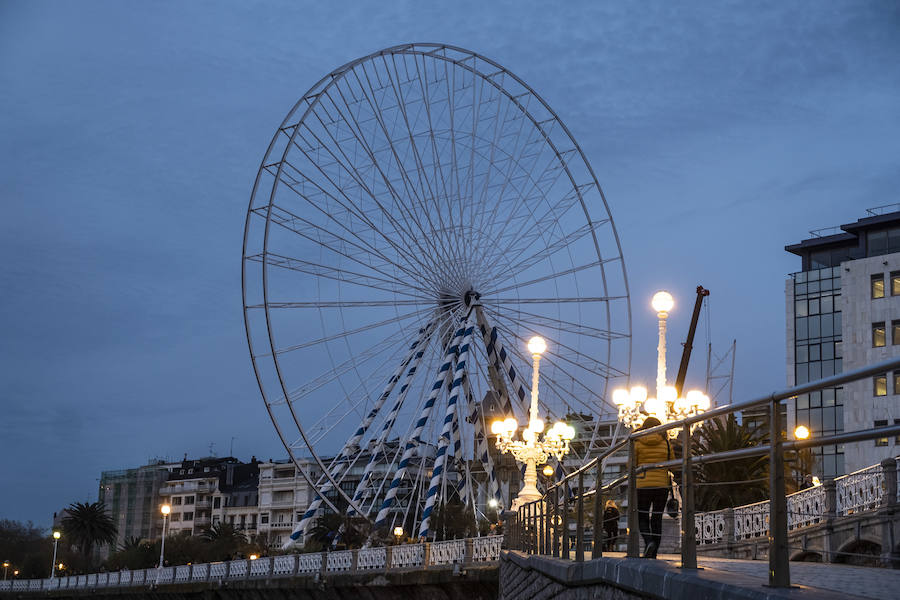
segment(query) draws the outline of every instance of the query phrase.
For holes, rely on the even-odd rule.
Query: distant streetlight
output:
[[[554,470],[552,466],[548,464],[544,466],[542,470],[542,474],[546,477],[552,477],[554,474]]]
[[[794,437],[797,439],[804,440],[809,438],[810,434],[810,430],[804,425],[800,425],[795,428],[794,433]]]
[[[496,508],[500,505],[499,504],[498,500],[496,498],[492,498],[488,500],[488,506],[491,508]]]
[[[251,554],[249,557],[250,561],[259,559],[258,558],[258,555],[256,554]]]
[[[4,569],[4,582],[5,580],[6,582],[7,578],[8,569],[10,565],[9,561],[3,561],[2,565]]]
[[[58,542],[62,534],[58,531],[54,531],[53,534],[54,542],[53,557],[51,563],[50,579],[53,579],[55,574],[55,569],[57,553]]]
[[[164,564],[164,550],[166,533],[167,519],[168,516],[171,511],[171,507],[167,504],[163,504],[160,509],[163,516],[163,524],[161,546],[159,564],[158,568],[162,568]]]
[[[404,530],[401,526],[397,526],[393,529],[393,533],[396,538],[397,543],[399,544],[404,534]]]

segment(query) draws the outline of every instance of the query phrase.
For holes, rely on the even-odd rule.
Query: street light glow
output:
[[[499,504],[499,503],[496,498],[491,498],[488,502],[488,506],[492,508],[496,508]]]
[[[804,425],[798,425],[794,431],[794,435],[796,439],[804,440],[809,438],[810,432],[808,428]]]
[[[171,508],[168,504],[163,504],[160,509],[162,514],[166,515],[170,514]]]
[[[552,466],[548,464],[543,467],[543,468],[542,472],[544,476],[549,477],[550,477],[554,474],[554,470]]]
[[[53,533],[53,537],[57,540],[60,539],[61,535],[62,534],[58,531],[54,531]]]
[[[540,355],[546,351],[546,342],[542,337],[538,336],[533,336],[529,341],[527,346],[532,355]]]
[[[252,553],[249,557],[250,560],[257,560],[258,556],[259,555],[253,554]]]
[[[671,294],[666,291],[660,291],[653,295],[651,303],[654,310],[658,313],[669,313],[674,306],[674,300]]]
[[[393,531],[394,535],[399,538],[403,536],[404,535],[404,531],[402,527],[400,526],[396,526]]]

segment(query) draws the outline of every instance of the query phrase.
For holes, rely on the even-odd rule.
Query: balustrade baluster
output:
[[[576,525],[576,547],[575,560],[578,562],[584,562],[584,501],[583,496],[584,492],[583,477],[583,470],[578,471],[578,491],[577,502]]]

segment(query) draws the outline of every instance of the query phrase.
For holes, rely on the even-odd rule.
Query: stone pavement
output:
[[[790,562],[791,585],[800,585],[839,592],[847,595],[882,600],[900,599],[900,570],[823,563],[801,562]],[[698,557],[698,566],[706,568],[738,573],[758,579],[762,585],[768,582],[768,562],[764,560],[745,560]],[[659,559],[675,565],[680,564],[680,555],[660,555]],[[604,556],[624,556],[624,553],[604,553]]]

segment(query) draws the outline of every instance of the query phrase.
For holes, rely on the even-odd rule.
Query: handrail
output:
[[[798,526],[788,512],[788,496],[785,489],[784,462],[785,451],[900,435],[900,424],[803,440],[786,440],[782,437],[779,402],[805,393],[854,381],[872,375],[900,369],[900,356],[878,363],[788,388],[746,401],[724,406],[680,420],[633,432],[557,482],[549,486],[540,499],[520,506],[514,518],[512,539],[520,548],[533,553],[561,555],[557,527],[562,524],[562,548],[568,547],[569,503],[573,502],[576,510],[576,560],[584,560],[584,501],[593,500],[595,529],[591,552],[594,557],[602,555],[598,538],[601,499],[604,494],[645,472],[656,469],[682,470],[682,567],[696,568],[696,526],[693,503],[692,464],[720,462],[768,455],[770,499],[752,506],[769,505],[769,584],[774,587],[790,586],[787,537],[789,528]],[[724,415],[761,406],[768,406],[770,417],[767,444],[697,456],[692,455],[691,426]],[[649,465],[635,465],[634,441],[642,437],[665,433],[673,429],[681,429],[682,457]],[[627,445],[629,455],[628,472],[605,484],[603,480],[602,464],[605,459]],[[637,556],[639,551],[635,486],[629,486],[628,511],[629,534],[628,556]],[[894,471],[886,497],[893,505],[898,503],[896,464],[892,462]],[[584,473],[596,469],[594,489],[584,490]],[[526,522],[531,529],[533,536],[521,528]],[[803,498],[791,496],[792,507]],[[577,496],[571,489],[576,478]],[[703,519],[713,518],[704,513],[699,516]]]

